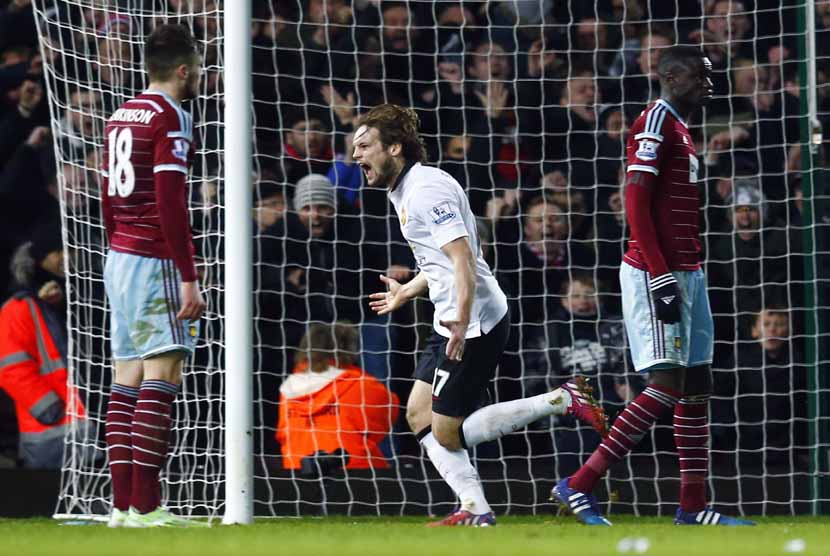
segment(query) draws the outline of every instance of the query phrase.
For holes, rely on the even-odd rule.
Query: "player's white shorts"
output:
[[[177,321],[176,316],[180,306],[180,275],[173,261],[128,254],[110,250],[107,259],[104,271],[104,282],[111,309],[111,341],[113,358],[120,360],[146,358],[172,351],[183,351],[189,354],[194,351],[199,329],[199,321]]]
[[[649,371],[656,367],[689,367],[712,363],[714,343],[714,326],[706,288],[706,279],[702,270],[690,271],[673,271],[683,300],[681,310],[681,321],[675,324],[665,324],[657,319],[649,289],[649,273],[622,262],[620,270],[620,278],[624,321],[635,369],[639,371]]]

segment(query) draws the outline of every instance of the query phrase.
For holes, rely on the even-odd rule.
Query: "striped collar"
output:
[[[158,95],[164,98],[173,106],[177,108],[182,109],[181,103],[172,98],[172,97],[163,91],[147,89],[142,94]]]
[[[665,107],[682,125],[688,129],[688,125],[685,121],[679,114],[673,105],[668,101],[660,97],[655,103],[655,105],[659,105]]]

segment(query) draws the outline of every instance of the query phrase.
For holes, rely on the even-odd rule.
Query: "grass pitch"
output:
[[[615,525],[610,528],[580,526],[571,516],[553,517],[523,517],[501,516],[496,528],[471,529],[466,527],[426,529],[426,518],[347,518],[343,517],[264,520],[249,526],[222,526],[217,523],[210,529],[109,530],[103,523],[74,526],[48,519],[0,520],[0,555],[119,556],[152,556],[166,554],[181,556],[241,555],[248,556],[327,556],[399,556],[570,555],[578,556],[619,554],[733,556],[757,556],[787,554],[830,555],[830,517],[791,517],[759,518],[757,527],[673,527],[670,518],[638,518],[631,516],[610,516]]]

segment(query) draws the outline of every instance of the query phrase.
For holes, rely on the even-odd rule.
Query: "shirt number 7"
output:
[[[440,369],[436,369],[434,376],[432,387],[433,389],[433,394],[435,397],[439,397],[441,392],[449,378],[451,372],[444,370]]]

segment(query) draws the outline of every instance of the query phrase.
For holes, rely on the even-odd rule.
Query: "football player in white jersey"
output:
[[[460,501],[458,509],[435,525],[494,526],[495,517],[485,498],[477,473],[465,449],[518,430],[545,416],[572,414],[605,435],[607,427],[604,412],[590,396],[584,381],[574,381],[543,395],[485,406],[488,385],[492,379],[509,335],[508,302],[482,255],[474,217],[465,194],[458,182],[444,171],[425,165],[425,149],[418,133],[419,118],[413,110],[386,103],[371,110],[361,118],[353,139],[354,159],[361,167],[370,187],[385,187],[399,217],[402,234],[412,248],[420,273],[405,285],[385,276],[379,277],[388,290],[370,295],[370,307],[380,315],[390,313],[427,289],[434,308],[434,332],[419,360],[407,406],[407,421],[431,460]]]

